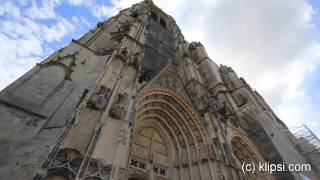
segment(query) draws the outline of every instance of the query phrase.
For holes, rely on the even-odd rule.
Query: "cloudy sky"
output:
[[[320,27],[320,0],[267,0],[263,1],[249,0],[154,0],[155,4],[174,17],[188,41],[201,41],[205,46],[210,56],[216,63],[229,65],[253,87],[259,91],[283,121],[290,127],[294,127],[306,124],[320,137],[320,45],[319,41]],[[5,87],[31,68],[38,62],[58,49],[68,44],[72,38],[76,39],[96,25],[98,21],[106,19],[122,9],[130,6],[139,0],[65,0],[1,0],[0,7],[0,90]]]

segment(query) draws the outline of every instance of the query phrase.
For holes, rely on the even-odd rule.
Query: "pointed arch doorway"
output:
[[[210,163],[212,159],[213,153],[212,145],[208,140],[206,132],[197,115],[196,112],[183,95],[170,89],[160,86],[152,86],[137,97],[135,107],[136,113],[131,137],[128,170],[128,179],[146,179],[150,180],[155,179],[181,179],[185,180],[196,179],[212,179],[212,171]]]

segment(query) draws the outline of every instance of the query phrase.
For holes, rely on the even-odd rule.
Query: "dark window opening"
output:
[[[137,166],[138,162],[138,161],[131,159],[130,165],[136,166],[137,168],[138,164]]]
[[[155,21],[157,21],[158,17],[157,16],[154,12],[151,12],[151,19]]]
[[[161,175],[165,176],[166,174],[166,170],[164,169],[160,169],[160,175]]]
[[[160,19],[160,25],[165,28],[166,28],[166,23],[161,17]]]
[[[130,26],[128,25],[124,25],[120,27],[120,31],[122,32],[126,31],[130,31]]]
[[[131,17],[136,18],[138,17],[138,13],[134,13],[130,15]]]
[[[141,162],[139,164],[139,168],[146,169],[146,164]]]

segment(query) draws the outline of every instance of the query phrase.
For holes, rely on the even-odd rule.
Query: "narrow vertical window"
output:
[[[161,17],[160,19],[160,25],[165,28],[166,28],[166,23]]]

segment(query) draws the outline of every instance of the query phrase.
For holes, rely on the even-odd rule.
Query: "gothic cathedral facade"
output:
[[[306,163],[305,159],[292,143],[290,139],[292,135],[286,126],[275,114],[258,92],[252,89],[243,78],[239,78],[232,68],[224,65],[218,65],[209,58],[202,44],[198,42],[187,42],[173,18],[154,5],[151,0],[145,0],[121,11],[106,21],[101,22],[78,40],[74,40],[67,46],[54,53],[10,85],[0,93],[0,179],[73,180],[213,180],[262,179],[301,179],[301,172],[278,172],[271,174],[267,172],[244,173],[241,168],[244,163],[268,162],[273,163]],[[303,176],[318,179],[316,171],[304,172]]]

